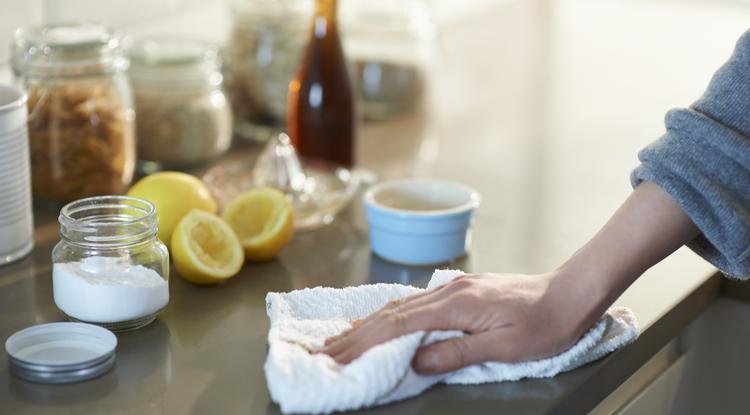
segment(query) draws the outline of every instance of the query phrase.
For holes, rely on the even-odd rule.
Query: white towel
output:
[[[422,376],[415,373],[411,367],[412,358],[420,346],[453,337],[462,336],[460,331],[417,332],[399,337],[372,348],[347,365],[340,365],[327,355],[309,353],[323,345],[326,339],[350,327],[353,320],[362,318],[380,309],[390,300],[421,292],[419,288],[396,284],[375,284],[348,288],[308,288],[287,293],[269,293],[266,298],[270,327],[268,338],[269,348],[264,368],[271,397],[285,413],[329,413],[335,411],[350,410],[393,402],[417,395],[436,383],[459,384],[472,384],[518,380],[524,378],[546,378],[575,368],[597,359],[635,340],[639,334],[635,315],[627,308],[613,307],[571,348],[554,357],[533,361],[510,364],[493,362],[475,365],[439,376]],[[427,288],[439,286],[463,273],[455,270],[437,270],[432,277]]]

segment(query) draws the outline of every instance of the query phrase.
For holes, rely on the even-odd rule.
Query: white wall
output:
[[[0,0],[0,82],[6,82],[11,78],[8,66],[9,48],[16,28],[31,24],[71,21],[101,21],[123,30],[126,34],[135,36],[153,34],[184,34],[201,37],[222,44],[228,33],[231,19],[227,4],[229,0]],[[499,4],[525,0],[421,0],[434,7],[436,19],[442,24],[453,24],[470,19],[472,15],[480,14]],[[373,0],[339,0],[356,8],[357,1],[365,3]]]
[[[186,34],[197,36],[217,42],[222,42],[226,36],[229,20],[229,15],[225,2],[220,0],[56,0],[0,0],[0,82],[7,82],[11,79],[8,65],[10,45],[16,28],[26,25],[68,21],[102,21],[122,30],[127,34],[136,36],[157,33]]]
[[[69,21],[101,21],[123,30],[126,34],[136,36],[152,34],[183,34],[206,39],[222,44],[226,39],[231,21],[227,3],[232,0],[0,0],[0,82],[7,82],[11,79],[8,64],[10,46],[15,29],[25,25]],[[444,27],[469,21],[475,16],[486,13],[499,5],[531,0],[414,0],[424,2],[432,6],[439,27]],[[365,3],[378,0],[339,0],[342,5],[356,7],[356,3]],[[658,0],[657,2],[672,4],[680,4],[681,0]],[[736,1],[745,3],[749,0],[721,0],[730,3]],[[699,2],[717,0],[694,0]]]

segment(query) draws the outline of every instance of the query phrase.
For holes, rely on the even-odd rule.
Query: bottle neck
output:
[[[97,196],[78,200],[70,203],[62,208],[59,218],[62,239],[68,243],[92,249],[117,249],[130,247],[154,240],[157,234],[158,219],[154,205],[145,200],[124,196]]]
[[[313,22],[313,36],[316,38],[321,39],[335,32],[336,28],[337,0],[315,0],[315,8]]]

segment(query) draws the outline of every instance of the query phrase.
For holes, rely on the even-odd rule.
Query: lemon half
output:
[[[244,254],[238,238],[230,227],[216,215],[196,209],[184,216],[177,226],[172,236],[172,256],[176,269],[180,276],[192,282],[200,284],[209,284],[223,281],[237,274],[240,270],[244,261]]]
[[[294,232],[294,225],[292,207],[282,192],[278,190],[269,188],[259,188],[242,193],[232,200],[225,208],[222,217],[236,233],[245,251],[246,258],[255,261],[263,261],[271,259],[291,240]]]

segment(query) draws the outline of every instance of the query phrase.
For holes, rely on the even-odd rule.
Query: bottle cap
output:
[[[106,373],[114,366],[117,338],[112,332],[104,328],[90,324],[69,322],[61,322],[36,325],[20,330],[9,337],[5,345],[9,361],[10,371],[15,375],[26,380],[39,383],[60,384],[78,382],[94,378]]]

